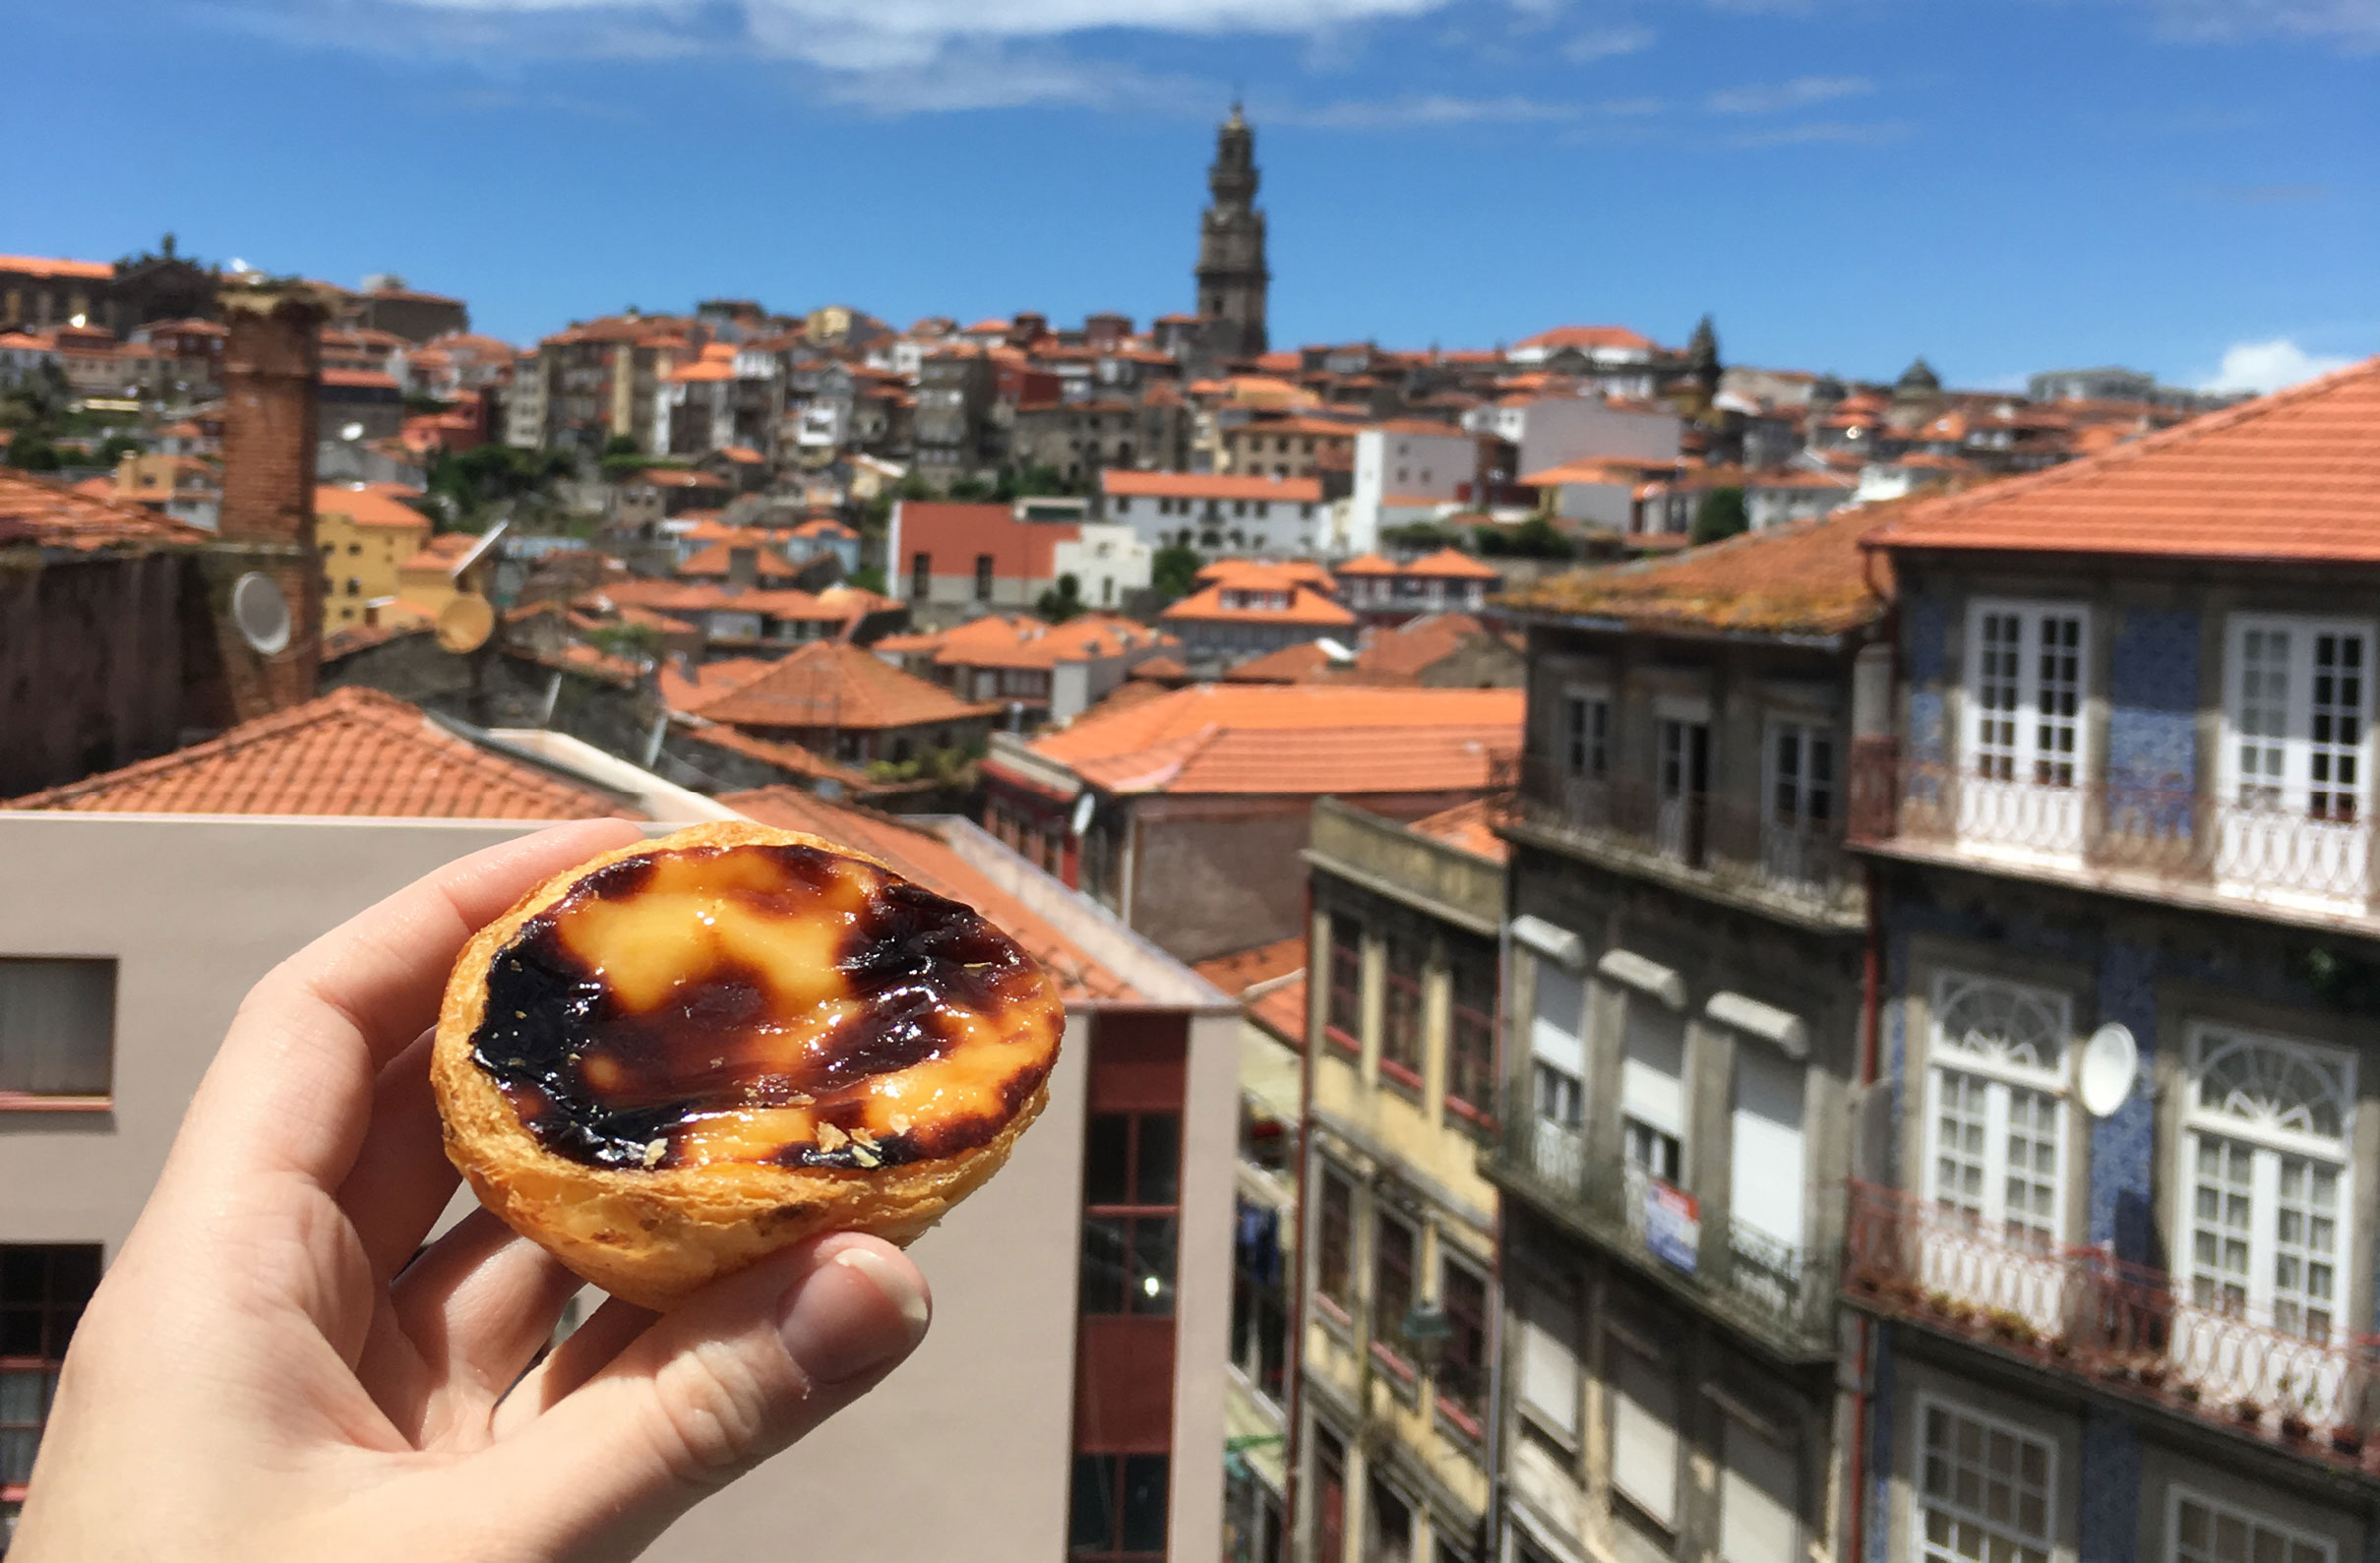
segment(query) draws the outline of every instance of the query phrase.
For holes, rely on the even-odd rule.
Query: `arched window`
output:
[[[2343,1324],[2342,1271],[2351,1186],[2350,1141],[2355,1060],[2346,1052],[2310,1044],[2209,1025],[2195,1029],[2190,1039],[2190,1084],[2182,1141],[2180,1252],[2193,1303],[2315,1341],[2334,1340]]]
[[[1966,974],[1942,973],[1934,984],[1930,1044],[1927,1190],[1931,1199],[1964,1213],[1979,1225],[2034,1247],[2050,1248],[2063,1241],[2064,1118],[2071,1013],[2068,998],[2051,991]]]

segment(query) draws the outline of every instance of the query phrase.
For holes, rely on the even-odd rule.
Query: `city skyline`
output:
[[[1779,12],[1426,4],[1170,5],[1171,30],[1120,28],[1098,4],[956,21],[926,4],[860,26],[810,0],[662,10],[606,4],[525,7],[502,0],[170,10],[118,0],[31,23],[45,69],[19,107],[36,117],[112,83],[95,151],[127,152],[109,183],[45,182],[22,201],[9,249],[108,258],[177,230],[187,251],[347,281],[380,270],[469,300],[480,328],[521,341],[631,303],[659,312],[724,293],[788,311],[844,301],[889,319],[1123,309],[1140,319],[1187,307],[1210,131],[1238,89],[1256,127],[1272,234],[1274,340],[1485,347],[1566,322],[1624,323],[1675,345],[1711,311],[1729,359],[1887,378],[1922,352],[1956,386],[2016,386],[2033,369],[2119,360],[2180,384],[2269,385],[2372,350],[2380,326],[2356,262],[2375,238],[2373,179],[2350,154],[2380,128],[2368,85],[2380,24],[2355,6],[2226,9],[2225,35],[2182,6],[2001,7],[1923,22],[1858,5]]]

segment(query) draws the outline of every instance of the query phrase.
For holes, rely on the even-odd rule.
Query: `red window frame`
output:
[[[1480,1437],[1484,1423],[1488,1362],[1488,1282],[1480,1273],[1451,1256],[1440,1256],[1439,1303],[1451,1326],[1435,1377],[1436,1408],[1468,1435]]]
[[[1371,1305],[1373,1350],[1408,1380],[1414,1375],[1398,1335],[1404,1319],[1414,1305],[1421,1239],[1418,1226],[1382,1209],[1375,1212]]]
[[[1484,961],[1476,954],[1458,953],[1450,963],[1449,982],[1451,996],[1447,1046],[1446,1106],[1458,1115],[1484,1125],[1493,1120],[1495,1074],[1495,1052],[1497,977],[1494,958]]]
[[[1362,925],[1353,919],[1334,915],[1329,922],[1328,969],[1324,1031],[1327,1038],[1348,1051],[1360,1052],[1363,1009],[1362,991]]]
[[[1343,1442],[1327,1429],[1317,1428],[1315,1443],[1315,1480],[1317,1496],[1317,1563],[1337,1563],[1345,1556],[1346,1477],[1346,1457]]]
[[[1315,1295],[1344,1321],[1351,1313],[1354,1208],[1354,1184],[1343,1174],[1325,1166],[1321,1170],[1321,1187],[1316,1219],[1316,1261]]]
[[[1087,1163],[1096,1139],[1092,1132],[1085,1135],[1086,1170],[1082,1264],[1087,1276],[1078,1291],[1078,1311],[1099,1316],[1171,1316],[1175,1311],[1180,1233],[1181,1113],[1171,1112],[1121,1112],[1091,1113],[1093,1127],[1102,1119],[1125,1119],[1125,1196],[1121,1201],[1092,1202]],[[1094,1223],[1119,1227],[1123,1240],[1116,1256],[1123,1281],[1118,1308],[1094,1307],[1087,1279]],[[1149,1197],[1153,1191],[1142,1187],[1141,1150],[1144,1128],[1153,1119],[1168,1120],[1173,1126],[1172,1201]],[[1139,1262],[1162,1243],[1165,1284],[1161,1306],[1133,1284],[1134,1278],[1161,1273]]]
[[[1425,956],[1417,943],[1407,938],[1392,938],[1386,951],[1380,1056],[1380,1074],[1411,1091],[1421,1090],[1425,1065],[1425,1007],[1422,975]]]
[[[58,1370],[76,1326],[99,1278],[102,1251],[97,1244],[0,1244],[0,1374],[36,1380],[33,1415],[0,1423],[0,1451],[8,1455],[8,1465],[18,1465],[17,1451],[24,1450],[20,1472],[0,1465],[0,1502],[14,1505],[23,1501],[33,1449],[37,1448],[55,1388]]]

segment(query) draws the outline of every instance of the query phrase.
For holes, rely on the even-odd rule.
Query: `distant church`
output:
[[[1211,200],[1202,216],[1200,250],[1195,271],[1199,344],[1209,361],[1251,358],[1267,351],[1265,217],[1253,205],[1260,177],[1253,159],[1253,134],[1236,101],[1229,119],[1219,128],[1216,155],[1207,175]]]

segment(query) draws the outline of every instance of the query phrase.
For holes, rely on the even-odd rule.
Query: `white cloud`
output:
[[[1906,121],[1866,122],[1818,121],[1746,132],[1727,139],[1724,144],[1732,148],[1748,149],[1818,145],[1878,146],[1904,140],[1912,134],[1914,127]]]
[[[1705,107],[1711,112],[1723,114],[1762,114],[1784,111],[1872,92],[1875,85],[1864,78],[1807,76],[1780,83],[1746,86],[1715,92],[1705,99]]]
[[[2380,51],[2380,0],[2137,0],[2157,15],[2163,30],[2174,36],[2195,41],[2217,41],[2272,33],[2308,38],[2335,40],[2353,53]]]
[[[1418,125],[1442,126],[1490,122],[1512,123],[1539,123],[1574,119],[1581,111],[1574,105],[1518,96],[1468,98],[1437,93],[1377,100],[1348,100],[1308,108],[1267,109],[1261,116],[1270,121],[1332,129],[1392,129]]]
[[[2226,350],[2219,370],[2201,383],[2200,390],[2219,392],[2250,391],[2269,392],[2347,367],[2354,360],[2345,357],[2308,353],[2291,338],[2280,337],[2267,340],[2236,343]]]
[[[1599,29],[1580,34],[1562,45],[1560,52],[1563,58],[1575,63],[1585,63],[1639,52],[1648,48],[1654,43],[1656,35],[1651,29],[1639,26]]]

